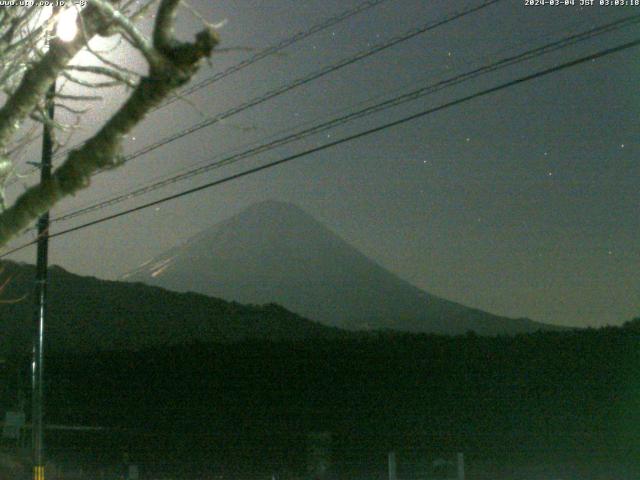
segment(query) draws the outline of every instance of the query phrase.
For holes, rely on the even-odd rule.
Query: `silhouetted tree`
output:
[[[154,108],[194,75],[203,59],[209,57],[219,40],[214,27],[208,24],[195,37],[193,42],[178,41],[174,35],[174,22],[181,0],[161,0],[156,9],[154,1],[88,0],[84,2],[69,2],[54,16],[40,6],[5,6],[0,9],[0,85],[2,89],[0,113],[0,193],[4,192],[5,183],[15,168],[15,157],[37,137],[38,124],[46,123],[52,132],[62,134],[64,126],[51,120],[47,114],[46,94],[58,77],[90,91],[76,96],[57,91],[53,102],[80,116],[85,110],[69,106],[78,101],[85,103],[95,99],[96,89],[123,86],[130,88],[130,93],[119,109],[83,144],[69,151],[50,179],[29,188],[10,206],[0,213],[0,247],[62,199],[89,186],[92,175],[101,170],[119,167],[123,138]],[[147,72],[141,75],[113,61],[90,45],[90,41],[96,36],[120,38],[143,57],[147,65]],[[50,42],[45,41],[58,21],[70,14],[77,15],[74,24],[78,31],[75,38],[53,37]],[[74,64],[73,59],[82,51],[89,52],[98,62],[91,65]],[[140,20],[154,17],[152,38],[147,38],[138,27]]]

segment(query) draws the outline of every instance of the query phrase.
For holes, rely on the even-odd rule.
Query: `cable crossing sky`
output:
[[[539,78],[600,58],[639,46],[640,38],[629,42],[596,52],[592,54],[545,69],[457,99],[423,111],[339,139],[280,159],[200,186],[113,214],[73,227],[50,234],[50,238],[59,237],[77,231],[120,217],[188,195],[248,176],[303,157],[394,127],[398,126],[466,102]],[[36,241],[32,241],[3,253],[0,257],[1,259],[36,243]]]
[[[640,13],[594,28],[500,60],[493,63],[420,88],[347,114],[260,145],[226,157],[220,160],[209,162],[205,165],[154,183],[139,187],[134,190],[68,213],[52,219],[52,222],[69,220],[87,213],[105,208],[124,201],[132,199],[158,189],[193,177],[281,146],[336,127],[341,125],[417,99],[503,68],[535,58],[587,40],[640,22]]]

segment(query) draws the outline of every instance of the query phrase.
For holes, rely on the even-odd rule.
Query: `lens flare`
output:
[[[61,40],[65,42],[69,42],[73,40],[77,33],[77,24],[76,22],[78,14],[77,10],[73,7],[65,10],[60,14],[56,27],[56,36]]]

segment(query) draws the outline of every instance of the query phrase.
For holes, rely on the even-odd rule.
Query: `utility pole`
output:
[[[47,211],[40,216],[38,220],[37,255],[35,289],[35,324],[32,355],[32,430],[33,480],[45,480],[44,463],[43,426],[43,389],[44,331],[47,307],[48,255],[49,227],[49,212]],[[51,166],[53,150],[53,128],[51,124],[54,115],[56,84],[55,79],[45,95],[46,114],[49,121],[43,124],[43,137],[40,169],[41,175],[40,182],[44,183],[49,181],[51,177]],[[54,7],[53,16],[57,14],[58,7]],[[51,35],[47,34],[47,44]]]

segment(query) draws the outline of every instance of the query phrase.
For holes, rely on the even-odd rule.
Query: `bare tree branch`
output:
[[[29,188],[8,208],[0,216],[0,247],[6,244],[10,238],[23,230],[40,215],[51,208],[64,197],[71,195],[88,186],[92,176],[96,171],[118,167],[121,162],[122,139],[141,121],[150,110],[157,106],[175,90],[189,81],[198,69],[202,59],[208,58],[219,41],[218,32],[209,27],[198,33],[193,42],[181,42],[174,37],[174,22],[179,0],[162,0],[158,8],[152,42],[134,43],[149,63],[149,73],[142,77],[129,97],[115,114],[84,144],[69,152],[63,164],[53,172],[51,179]],[[70,60],[88,41],[93,34],[103,32],[115,23],[126,30],[121,17],[110,10],[111,4],[103,0],[91,0],[90,4],[81,14],[85,32],[80,38],[68,44],[53,41],[50,51],[24,75],[19,87],[0,110],[0,150],[4,147],[26,117],[36,110],[49,86],[65,69]]]
[[[124,84],[132,88],[135,88],[135,82],[131,75],[125,74],[120,71],[110,68],[92,65],[87,66],[75,65],[70,65],[67,70],[74,70],[79,72],[92,73],[90,74],[105,76],[114,80],[118,84]],[[101,84],[97,83],[86,82],[87,86],[100,88]],[[69,75],[67,71],[62,74]]]

